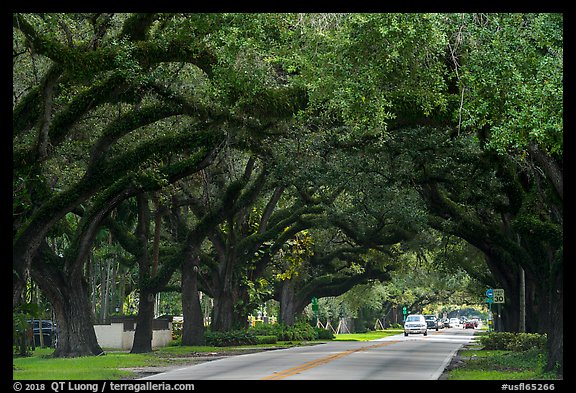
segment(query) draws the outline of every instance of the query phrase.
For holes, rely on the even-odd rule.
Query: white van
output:
[[[407,336],[411,333],[422,334],[427,337],[427,323],[423,315],[419,314],[411,314],[406,317],[404,324],[404,335]]]
[[[457,318],[450,318],[449,324],[451,328],[459,327],[460,325],[460,320]]]

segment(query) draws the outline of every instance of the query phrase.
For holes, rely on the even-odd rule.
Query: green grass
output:
[[[187,363],[190,357],[211,353],[234,353],[241,354],[251,349],[280,348],[306,344],[293,342],[278,342],[276,345],[264,344],[234,347],[194,346],[168,346],[147,354],[131,354],[125,351],[107,350],[105,356],[70,358],[51,358],[54,349],[36,349],[31,357],[13,357],[13,380],[111,380],[128,379],[135,376],[135,372],[120,369],[125,368],[162,366],[183,364]]]
[[[554,373],[545,373],[543,370],[545,363],[545,359],[544,355],[536,350],[517,352],[501,350],[464,350],[459,353],[464,364],[455,369],[449,371],[447,380],[535,380],[537,379],[548,380],[558,379]]]
[[[366,333],[337,334],[335,340],[340,341],[368,341],[382,338],[402,333],[404,331],[401,329],[388,329],[384,330],[371,331]]]
[[[138,367],[152,365],[158,362],[155,356],[149,354],[109,353],[104,356],[95,357],[63,358],[54,359],[49,357],[53,350],[41,349],[37,349],[31,357],[17,357],[13,358],[13,379],[18,380],[44,380],[48,379],[53,380],[113,380],[131,376],[133,372],[120,370],[120,368]]]

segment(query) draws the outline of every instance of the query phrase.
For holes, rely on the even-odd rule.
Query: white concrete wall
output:
[[[128,350],[132,348],[134,337],[134,331],[123,331],[123,323],[113,323],[109,325],[94,325],[96,335],[99,345],[103,348],[110,348]],[[153,348],[164,347],[172,340],[172,334],[171,330],[153,330],[152,345]]]
[[[153,330],[152,347],[154,348],[167,346],[170,342],[172,339],[172,333],[171,329],[169,330]],[[170,322],[170,326],[171,328],[171,324]]]
[[[94,327],[96,335],[99,345],[103,348],[117,348],[122,349],[124,348],[123,341],[123,323],[115,323],[108,325],[95,325]],[[130,342],[130,347],[132,345]]]
[[[121,349],[129,350],[132,348],[135,332],[136,331],[124,331],[126,332],[122,332],[122,338],[121,336],[122,345]]]

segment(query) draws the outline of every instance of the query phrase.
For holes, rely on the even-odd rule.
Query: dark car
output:
[[[429,329],[433,329],[437,331],[439,330],[438,320],[437,320],[436,316],[432,315],[424,315],[425,320],[426,320],[428,330]]]
[[[51,347],[53,343],[54,335],[55,332],[53,323],[49,320],[33,320],[33,328],[34,342],[35,346],[40,346],[41,342],[40,341],[40,321],[42,327],[41,329],[42,333],[43,343],[45,347]],[[32,324],[32,321],[28,321],[28,323]]]

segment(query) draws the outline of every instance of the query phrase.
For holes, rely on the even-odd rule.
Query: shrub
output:
[[[315,328],[317,337],[317,339],[326,340],[331,340],[335,338],[335,336],[332,331],[331,331],[327,329],[319,328]]]
[[[232,330],[234,331],[222,332],[218,332],[206,331],[205,334],[206,344],[210,346],[216,346],[220,347],[227,346],[254,345],[258,343],[258,340],[255,333],[244,330]]]
[[[273,324],[257,326],[249,330],[256,335],[273,335],[277,337],[278,341],[306,341],[321,339],[333,339],[334,337],[331,331],[314,327],[305,322],[299,322],[292,326],[288,326],[283,324]]]
[[[514,333],[508,332],[492,332],[486,335],[480,336],[479,340],[484,349],[489,350],[505,350],[507,343],[513,339]]]
[[[256,336],[258,343],[259,344],[273,344],[277,343],[277,336],[273,335],[258,335],[260,336]]]
[[[524,351],[536,348],[541,351],[545,350],[547,338],[546,334],[530,333],[518,333],[514,338],[508,345],[508,349],[519,352],[520,351]]]
[[[496,332],[492,332],[482,336],[478,339],[485,350],[507,350],[516,351],[516,352],[529,350],[535,348],[539,350],[544,350],[546,345],[547,336],[545,334],[531,333]]]

